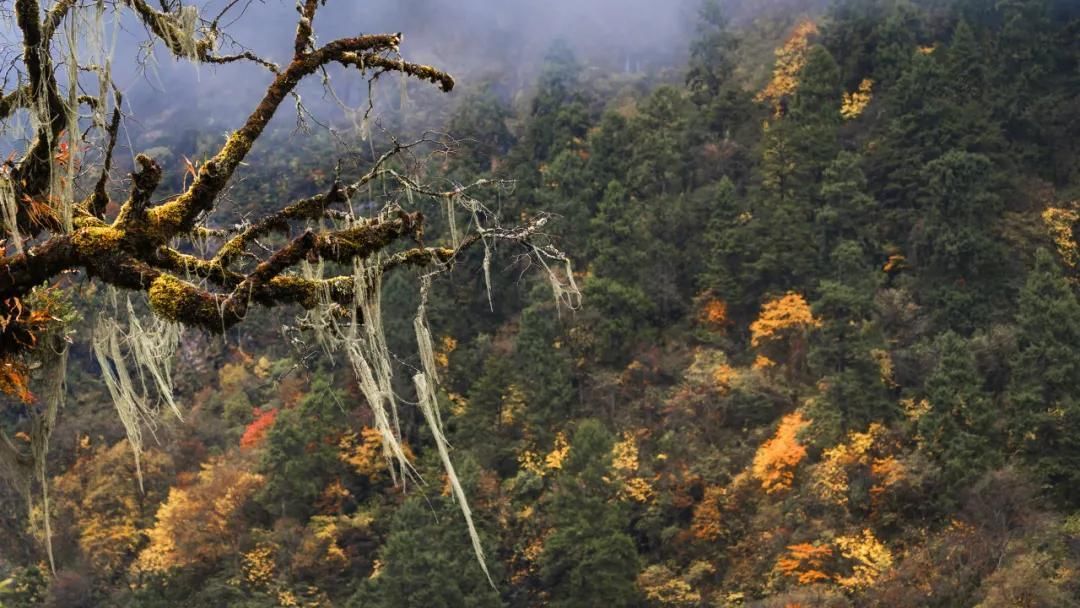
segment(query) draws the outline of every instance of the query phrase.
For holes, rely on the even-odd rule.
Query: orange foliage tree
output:
[[[172,569],[213,563],[227,556],[236,554],[241,538],[248,528],[239,513],[264,483],[264,477],[246,470],[244,461],[224,459],[204,465],[191,487],[171,489],[167,500],[158,510],[155,525],[149,532],[150,544],[141,552],[135,566],[139,572],[164,572]]]
[[[253,410],[254,419],[246,428],[240,440],[240,444],[241,448],[247,449],[255,447],[262,443],[277,417],[278,409],[274,408],[266,411],[261,411],[257,409]]]
[[[789,374],[804,366],[806,354],[806,340],[810,331],[821,326],[821,321],[813,316],[810,306],[802,295],[794,292],[789,292],[782,296],[768,301],[764,304],[758,317],[750,326],[752,347],[766,349],[774,349],[778,345],[786,346]]]
[[[764,443],[756,452],[752,466],[753,476],[759,480],[763,489],[770,494],[780,492],[790,488],[794,480],[795,469],[807,454],[806,448],[798,442],[797,434],[810,423],[797,411],[783,417],[775,436]]]
[[[718,486],[709,486],[705,488],[703,500],[695,506],[691,523],[691,531],[694,538],[709,542],[719,539],[724,530],[722,519],[723,504],[727,494],[725,488]]]
[[[799,583],[803,585],[826,582],[832,580],[832,576],[828,572],[828,565],[834,555],[833,548],[827,545],[818,545],[806,543],[787,546],[787,553],[777,561],[776,570],[787,576],[796,578]]]

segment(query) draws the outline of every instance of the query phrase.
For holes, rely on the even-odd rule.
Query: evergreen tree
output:
[[[937,356],[937,363],[926,381],[924,391],[930,409],[917,420],[916,426],[921,446],[938,464],[944,490],[943,503],[955,505],[958,490],[978,478],[982,473],[1000,462],[994,430],[996,414],[991,398],[983,390],[983,380],[978,372],[969,342],[953,332],[945,332],[937,337],[934,346]]]
[[[514,358],[516,364],[515,379],[524,392],[529,422],[536,431],[542,434],[550,433],[554,423],[571,418],[579,402],[573,364],[565,339],[561,321],[547,300],[530,306],[522,313]],[[543,292],[544,286],[538,286],[537,293],[547,297]]]
[[[495,93],[490,83],[463,98],[448,121],[447,128],[449,134],[465,140],[458,153],[451,158],[455,166],[454,172],[461,175],[463,181],[473,179],[492,170],[494,162],[506,154],[512,146],[514,139],[507,126],[507,122],[511,116],[510,109]]]
[[[882,333],[872,320],[873,302],[876,272],[867,262],[863,251],[857,242],[844,241],[835,248],[830,261],[835,276],[821,281],[818,286],[819,297],[813,302],[813,314],[823,321],[811,344],[810,360],[812,368],[823,380],[824,390],[813,403],[808,414],[812,420],[816,441],[822,445],[830,445],[842,439],[849,430],[862,431],[870,422],[891,420],[896,414],[895,400],[889,396],[878,358],[886,352]]]
[[[876,237],[875,220],[876,202],[867,192],[867,180],[860,167],[861,158],[857,154],[843,151],[824,169],[820,189],[821,206],[817,211],[814,218],[816,226],[818,251],[823,254],[831,253],[838,242],[845,240],[857,242],[868,251],[875,251],[878,245]]]
[[[1080,504],[1080,353],[1075,346],[1080,343],[1080,302],[1050,253],[1041,248],[1036,255],[1035,264],[1020,295],[1020,306],[1016,320],[1020,330],[1018,351],[1013,364],[1012,379],[1007,394],[1010,415],[1009,426],[1012,444],[1023,451],[1050,492],[1074,508]]]
[[[1001,215],[1002,203],[993,186],[992,163],[983,155],[951,151],[927,164],[921,174],[922,187],[919,192],[920,225],[915,232],[912,248],[913,261],[924,268],[923,278],[929,302],[933,303],[938,316],[947,327],[968,331],[989,319],[996,303],[1007,293],[1008,285],[999,280],[999,270],[1004,267],[1004,251],[993,230],[995,220]]]
[[[744,239],[749,233],[747,225],[749,212],[740,205],[735,186],[731,180],[726,177],[720,181],[712,195],[711,213],[704,225],[704,249],[706,258],[703,271],[698,282],[700,290],[713,290],[731,305],[735,305],[748,310],[758,304],[756,296],[742,273],[748,264],[747,248]]]
[[[740,42],[717,0],[706,0],[701,7],[696,38],[691,42],[689,67],[686,78],[691,100],[698,110],[693,126],[688,135],[691,144],[708,151],[714,150],[719,162],[710,162],[702,172],[707,176],[723,175],[739,180],[745,179],[749,172],[751,161],[749,144],[755,138],[756,112],[751,95],[736,77],[736,71]]]
[[[380,568],[349,601],[348,608],[395,608],[407,606],[420,606],[438,608],[495,608],[505,605],[484,574],[470,545],[468,534],[457,505],[447,497],[425,497],[416,492],[394,511],[388,537],[379,554]],[[488,556],[487,563],[497,578],[500,570],[497,561]],[[467,478],[473,467],[459,465],[459,472]]]
[[[766,290],[805,289],[808,280],[813,277],[819,258],[815,255],[813,218],[816,208],[820,206],[818,184],[824,169],[839,151],[838,138],[840,93],[836,63],[824,47],[815,45],[809,52],[805,66],[799,76],[799,85],[788,114],[778,117],[767,125],[763,141],[760,190],[753,211],[753,229],[756,234],[751,244],[758,256],[750,265],[754,281]]]
[[[587,420],[580,423],[571,440],[569,453],[558,476],[549,511],[554,531],[545,543],[540,560],[540,577],[545,590],[551,595],[549,605],[555,608],[584,608],[602,605],[617,608],[641,605],[635,582],[639,567],[639,559],[632,540],[626,533],[629,523],[625,512],[615,498],[611,475],[613,436],[596,420]]]
[[[270,512],[303,520],[314,512],[316,500],[330,481],[342,472],[342,465],[338,457],[337,437],[344,427],[345,417],[342,405],[345,401],[343,392],[334,387],[331,376],[319,372],[314,377],[310,391],[296,407],[281,410],[267,435],[261,467],[266,477],[266,483],[260,500]]]

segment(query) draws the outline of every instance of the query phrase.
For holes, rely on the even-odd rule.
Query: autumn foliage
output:
[[[240,448],[249,449],[260,445],[275,422],[278,412],[278,408],[273,408],[265,411],[261,411],[256,408],[253,413],[254,419],[245,429],[240,441]]]
[[[786,554],[777,561],[776,568],[779,572],[787,576],[795,578],[799,584],[807,585],[831,580],[832,576],[827,573],[828,565],[834,555],[833,548],[827,545],[818,545],[807,543],[803,543],[788,546]]]
[[[148,531],[149,544],[141,553],[136,564],[136,570],[148,572],[163,572],[175,568],[211,563],[234,554],[236,540],[249,528],[239,512],[264,484],[264,476],[248,471],[245,463],[220,460],[204,465],[193,484],[188,487],[172,487],[167,499],[158,510],[154,527]]]
[[[818,33],[818,27],[812,20],[804,19],[795,25],[784,44],[775,51],[776,58],[772,78],[767,85],[756,97],[757,101],[766,102],[773,106],[775,111],[779,111],[782,100],[794,94],[799,87],[799,75],[806,63],[808,52],[810,48],[810,38]]]
[[[787,415],[782,419],[774,437],[762,444],[755,455],[752,467],[754,477],[759,480],[763,489],[770,494],[788,490],[792,485],[796,467],[807,457],[807,450],[798,440],[798,433],[810,423],[797,411]]]
[[[802,295],[794,292],[789,292],[783,296],[768,301],[763,305],[760,315],[750,326],[752,346],[758,347],[770,341],[777,340],[789,335],[803,334],[809,330],[821,326],[821,322],[814,317],[806,300]]]

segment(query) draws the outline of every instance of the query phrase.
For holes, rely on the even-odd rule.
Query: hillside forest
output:
[[[547,213],[543,229],[572,266],[523,255],[503,245],[463,250],[453,268],[415,289],[419,268],[388,274],[378,288],[399,405],[402,463],[392,460],[367,392],[345,356],[326,356],[294,307],[250,308],[244,321],[221,332],[186,327],[170,351],[174,406],[142,422],[141,447],[119,421],[100,345],[73,338],[62,387],[66,394],[41,476],[0,482],[0,606],[155,608],[649,607],[784,608],[1065,608],[1080,603],[1080,5],[1070,0],[836,0],[831,3],[705,1],[696,10],[684,53],[643,69],[594,63],[567,41],[553,43],[524,85],[496,66],[461,80],[447,104],[430,85],[386,86],[379,127],[364,125],[361,165],[396,138],[437,131],[452,139],[410,167],[432,184],[486,183],[484,213],[512,225]],[[342,150],[337,134],[285,125],[259,140],[224,206],[208,222],[251,216],[271,203],[321,193],[336,179],[324,161]],[[75,272],[36,292],[73,337],[89,337],[108,310],[149,324],[162,305]],[[160,192],[183,190],[222,141],[221,129],[175,128],[166,122],[133,144],[168,170]],[[14,372],[2,373],[0,427],[12,451],[30,451],[37,391]],[[475,220],[464,208],[427,209],[426,243],[458,243],[458,230]],[[434,415],[412,375],[433,365],[439,379]],[[425,308],[434,348],[417,354],[414,313]]]

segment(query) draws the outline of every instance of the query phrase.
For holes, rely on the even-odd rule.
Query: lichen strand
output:
[[[84,258],[94,258],[114,253],[122,249],[126,235],[123,231],[116,228],[103,226],[81,228],[72,234],[72,240],[80,256]]]
[[[217,299],[213,296],[201,290],[196,286],[172,276],[163,274],[158,277],[152,282],[148,291],[149,304],[155,313],[169,320],[186,324],[199,325],[212,331],[222,331],[225,327]]]

